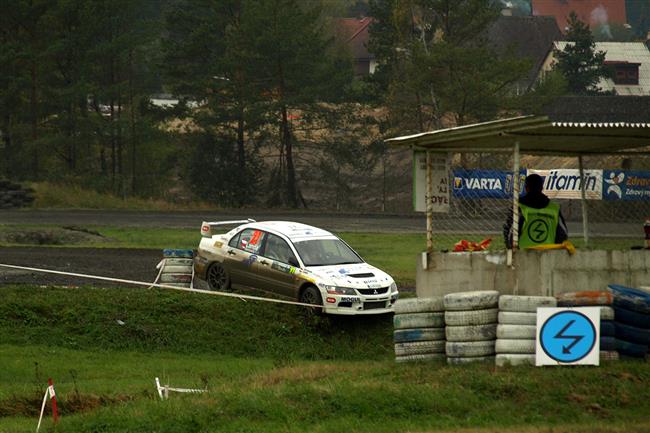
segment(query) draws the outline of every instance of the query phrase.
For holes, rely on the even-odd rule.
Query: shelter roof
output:
[[[518,142],[522,153],[564,155],[611,154],[650,145],[650,123],[614,122],[554,122],[546,116],[521,116],[513,118],[492,121],[393,138],[385,141],[390,145],[411,147],[435,151],[476,152],[496,152],[509,150]]]
[[[543,109],[543,113],[549,116],[550,120],[560,122],[583,122],[602,123],[623,122],[642,123],[650,121],[650,96],[565,96],[556,99]]]

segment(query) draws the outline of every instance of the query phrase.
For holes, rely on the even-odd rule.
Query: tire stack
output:
[[[405,362],[445,359],[445,337],[443,300],[440,296],[431,298],[411,298],[401,299],[397,301],[394,308],[395,314],[393,319],[394,325],[394,345],[396,361],[400,363]]]
[[[643,358],[647,356],[650,345],[650,294],[640,290],[616,285],[610,285],[609,289],[613,295],[613,306],[615,313],[616,347],[620,355],[637,358]]]
[[[499,311],[497,331],[497,338],[495,346],[496,354],[495,362],[497,366],[513,365],[535,365],[537,308],[542,307],[554,307],[558,304],[555,297],[502,295],[499,299]]]
[[[163,259],[159,265],[161,268],[159,276],[156,282],[167,285],[189,288],[192,284],[193,270],[193,251],[182,249],[163,249]]]
[[[617,346],[614,317],[615,319],[615,312],[612,307],[613,297],[609,291],[579,291],[575,292],[564,293],[557,296],[559,307],[600,307],[600,359],[604,361],[619,360],[619,354],[617,351]]]
[[[0,209],[18,208],[30,205],[34,200],[34,190],[30,188],[23,189],[20,184],[14,183],[7,180],[0,180]]]
[[[469,292],[454,293],[444,296],[444,305],[445,333],[447,341],[445,346],[448,364],[462,364],[476,362],[494,362],[495,344],[498,308],[499,291],[473,291]]]

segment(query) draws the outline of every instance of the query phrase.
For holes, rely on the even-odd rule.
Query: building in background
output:
[[[369,33],[369,27],[372,22],[372,18],[368,17],[362,18],[339,18],[336,22],[336,29],[337,35],[344,44],[348,47],[353,58],[355,75],[359,77],[365,76],[374,73],[376,65],[375,56],[368,51]]]
[[[554,16],[560,29],[565,32],[567,28],[567,20],[570,13],[574,11],[580,20],[588,24],[593,31],[601,27],[606,33],[610,24],[618,24],[622,25],[627,24],[626,3],[624,0],[531,0],[532,10],[533,15],[540,16]],[[637,0],[640,2],[645,0]]]
[[[605,51],[605,64],[610,66],[613,70],[613,79],[601,79],[597,86],[604,91],[614,91],[615,94],[623,96],[650,96],[650,52],[643,42],[595,42],[595,51]],[[543,79],[545,74],[552,69],[556,61],[553,50],[550,49],[538,75],[539,79]],[[563,50],[569,42],[563,41],[555,41],[554,49]]]
[[[546,59],[548,53],[555,41],[561,40],[563,36],[553,17],[533,16],[500,16],[488,29],[487,36],[489,43],[500,55],[509,54],[531,60],[531,67],[526,77],[515,84],[515,94],[526,93],[536,81],[541,67]]]

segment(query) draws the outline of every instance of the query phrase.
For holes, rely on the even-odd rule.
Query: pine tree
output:
[[[595,50],[594,38],[588,25],[579,20],[574,11],[568,18],[569,29],[566,36],[568,42],[563,51],[554,49],[554,55],[557,60],[554,68],[562,73],[566,79],[569,92],[578,95],[598,93],[602,90],[596,86],[601,79],[610,77],[610,71],[604,66],[605,52]]]

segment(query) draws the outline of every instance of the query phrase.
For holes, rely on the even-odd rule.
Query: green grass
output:
[[[135,197],[119,197],[112,194],[102,193],[75,185],[67,185],[42,182],[29,185],[35,190],[35,200],[33,204],[33,208],[50,209],[54,208],[65,209],[109,209],[132,210],[194,210],[215,209],[216,206],[194,201],[190,203],[177,203],[159,199],[147,199]]]
[[[394,364],[391,317],[334,319],[308,317],[294,307],[172,292],[131,289],[75,289],[4,286],[0,291],[0,433],[33,432],[46,379],[54,378],[63,419],[56,431],[70,433],[93,432],[260,432],[369,432],[452,431],[459,428],[484,427],[495,431],[524,432],[645,432],[650,428],[650,364],[631,361],[612,363],[596,368],[496,368],[486,365],[451,367],[442,363]],[[156,375],[171,386],[208,388],[211,392],[201,395],[172,395],[169,401],[159,401],[153,385]],[[48,418],[44,431],[53,431]]]

